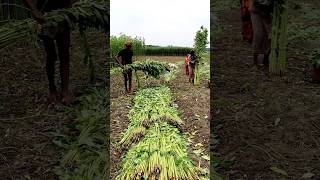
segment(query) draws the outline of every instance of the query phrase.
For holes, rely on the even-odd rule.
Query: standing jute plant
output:
[[[200,67],[199,66],[203,64],[202,59],[204,58],[202,58],[205,52],[206,46],[208,43],[208,39],[207,41],[208,35],[208,30],[202,26],[201,27],[199,31],[197,31],[195,38],[195,42],[194,46],[195,52],[198,57],[198,62],[195,67],[195,71],[194,82],[195,85],[200,85],[201,77]]]
[[[273,13],[272,28],[271,50],[270,60],[269,71],[274,74],[279,75],[286,73],[287,69],[286,59],[287,47],[287,32],[288,14],[286,4],[287,4],[287,0],[275,0],[274,3]]]

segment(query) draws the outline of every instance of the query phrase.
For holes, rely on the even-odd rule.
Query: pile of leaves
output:
[[[80,0],[72,5],[72,7],[68,8],[60,9],[49,12],[45,17],[45,22],[42,27],[54,27],[58,26],[61,22],[68,22],[69,27],[73,28],[77,25],[84,25],[88,27],[91,27],[99,29],[107,29],[109,25],[109,4],[105,1],[84,0]]]
[[[127,70],[141,71],[145,73],[146,74],[158,79],[160,78],[160,75],[167,73],[165,72],[170,72],[170,70],[168,64],[169,63],[163,62],[155,61],[148,59],[147,60],[139,61],[133,62],[135,63],[129,64],[124,66],[124,72],[129,71]]]
[[[188,179],[190,180],[199,178],[190,158],[188,157],[186,141],[179,133],[178,129],[172,127],[166,123],[156,123],[147,130],[146,137],[137,144],[132,147],[128,152],[123,162],[122,167],[119,174],[120,179]]]
[[[120,143],[122,146],[126,147],[139,140],[144,136],[146,132],[146,128],[150,127],[156,122],[166,122],[176,127],[178,127],[183,123],[179,116],[179,114],[177,110],[172,102],[172,95],[168,87],[157,87],[155,88],[145,89],[137,92],[137,93],[133,100],[133,104],[128,116],[130,121],[130,123],[127,130],[126,130]]]
[[[191,180],[195,179],[199,179],[198,170],[194,165],[187,152],[187,142],[185,137],[181,133],[177,127],[182,124],[182,122],[178,115],[178,112],[173,103],[171,92],[168,87],[162,87],[150,88],[139,91],[133,101],[133,106],[129,113],[129,118],[130,122],[128,128],[124,134],[123,138],[120,143],[120,145],[126,145],[131,147],[126,154],[121,164],[121,168],[116,179],[187,179]]]
[[[32,37],[34,40],[35,42],[37,31],[37,27],[35,21],[32,19],[27,19],[25,20],[21,20],[13,22],[9,22],[1,26],[0,27],[0,49],[3,49],[10,46],[11,45],[22,39],[28,38]]]
[[[107,109],[108,109],[107,99],[108,93],[105,89],[92,89],[89,94],[84,96],[79,99],[80,103],[79,107],[76,109],[71,109],[71,114],[76,117],[74,123],[72,123],[64,133],[58,132],[52,133],[56,136],[54,142],[63,149],[65,153],[59,164],[55,170],[56,174],[62,179],[76,180],[95,179],[108,179],[109,176],[108,171],[109,154],[108,150],[109,148],[107,132],[109,124],[107,121],[108,113]]]

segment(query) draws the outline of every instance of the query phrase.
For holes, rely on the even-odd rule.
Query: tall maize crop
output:
[[[59,165],[55,167],[54,171],[59,177],[59,179],[78,180],[95,180],[93,179],[105,180],[109,180],[109,147],[108,134],[109,124],[108,119],[109,115],[109,111],[106,111],[110,105],[106,98],[110,95],[109,94],[104,87],[100,89],[93,89],[87,94],[79,97],[79,105],[69,112],[76,117],[73,123],[73,126],[68,126],[68,131],[64,131],[62,135],[60,131],[52,134],[55,136],[54,143],[63,148],[64,154],[62,158],[59,162]]]

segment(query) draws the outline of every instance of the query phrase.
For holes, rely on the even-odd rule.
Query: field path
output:
[[[217,17],[223,29],[222,37],[214,43],[213,63],[214,75],[213,81],[214,85],[214,122],[216,126],[223,125],[217,131],[219,143],[216,149],[224,158],[231,157],[235,158],[231,166],[220,169],[219,173],[230,179],[246,179],[250,180],[257,179],[300,179],[306,173],[310,172],[314,179],[319,179],[320,175],[320,128],[319,124],[320,116],[320,86],[305,81],[305,58],[294,53],[293,47],[289,47],[289,74],[283,78],[269,76],[261,70],[255,70],[250,67],[252,65],[251,46],[242,41],[241,30],[240,10],[236,9],[218,13]],[[269,169],[272,167],[278,168],[283,173],[287,173],[288,177]]]

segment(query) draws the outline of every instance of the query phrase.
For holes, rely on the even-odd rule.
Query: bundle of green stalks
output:
[[[54,142],[58,145],[63,148],[65,153],[60,161],[59,166],[56,167],[54,171],[59,177],[59,179],[78,180],[100,179],[107,180],[109,176],[107,169],[109,160],[108,154],[108,138],[107,134],[108,124],[107,120],[108,114],[106,110],[108,107],[107,97],[109,93],[103,88],[99,89],[92,89],[85,95],[79,98],[79,107],[78,107],[70,112],[76,117],[75,121],[70,125],[65,134],[60,132],[54,133],[55,137]]]
[[[273,12],[272,29],[272,34],[270,60],[269,71],[274,74],[276,75],[280,75],[280,76],[286,73],[287,71],[287,47],[288,41],[287,37],[288,31],[287,24],[288,26],[288,13],[287,0],[277,0],[275,1],[274,2]]]
[[[199,179],[197,171],[190,158],[188,157],[186,141],[179,133],[178,129],[174,128],[165,122],[160,123],[156,123],[147,130],[145,138],[131,148],[126,155],[122,163],[122,168],[118,174],[117,179],[123,180],[146,179],[173,180],[183,179],[190,180]]]
[[[137,71],[141,71],[145,73],[146,74],[158,79],[161,77],[159,76],[163,74],[166,72],[170,72],[170,70],[167,63],[164,62],[154,61],[147,59],[148,60],[141,61],[137,61],[131,64],[125,65],[124,67],[124,71],[132,70]]]
[[[78,25],[81,30],[91,27],[106,30],[109,25],[109,4],[103,1],[84,0],[80,0],[72,5],[72,7],[63,9],[55,10],[46,14],[44,18],[44,22],[42,25],[43,28],[49,27],[55,27],[62,23],[67,22],[70,28],[74,28]],[[25,39],[30,37],[30,35],[37,35],[37,23],[32,19],[24,19],[0,26],[0,49],[7,47],[13,44],[19,40]]]
[[[178,128],[183,123],[179,116],[177,109],[173,106],[172,101],[172,96],[169,87],[156,87],[158,88],[146,89],[139,91],[133,100],[133,105],[129,113],[129,117],[130,123],[127,130],[126,130],[120,143],[123,147],[127,147],[141,139],[145,135],[146,129],[153,125],[155,123],[166,122]]]
[[[109,14],[108,16],[109,9],[109,4],[103,1],[85,0],[80,0],[72,5],[72,7],[68,8],[61,9],[50,12],[45,16],[45,22],[43,26],[54,27],[58,25],[58,24],[67,21],[70,27],[74,27],[77,25],[84,25],[88,27],[91,27],[101,29],[106,29],[109,24]]]
[[[7,23],[4,25],[0,26],[0,49],[3,49],[10,46],[11,45],[22,39],[24,39],[28,37],[34,37],[37,31],[36,23],[34,20],[30,19],[25,19],[27,20],[20,20]]]
[[[115,75],[119,74],[123,72],[123,68],[119,67],[114,67],[110,69],[110,75]]]

